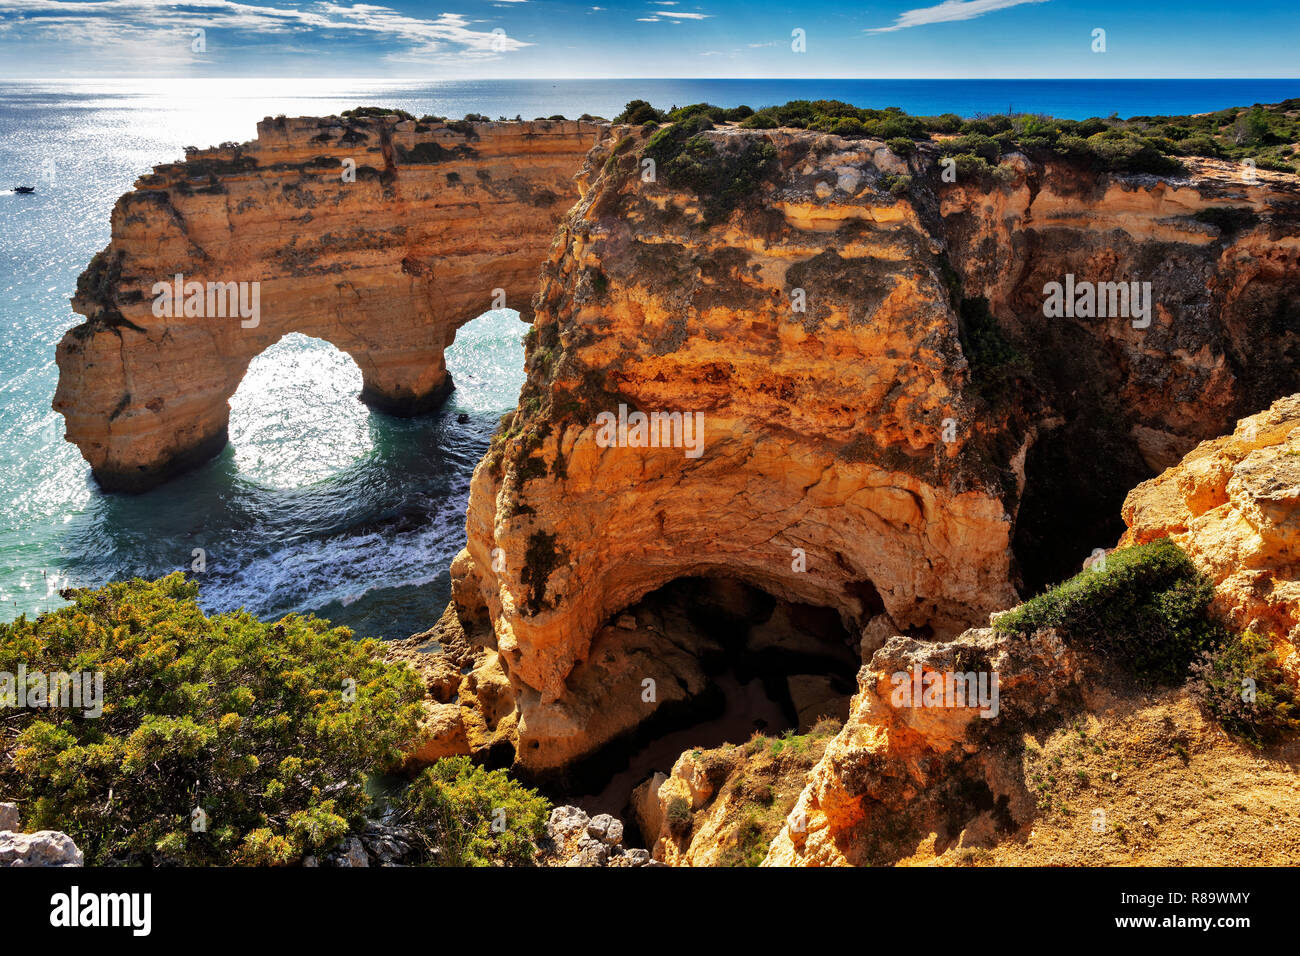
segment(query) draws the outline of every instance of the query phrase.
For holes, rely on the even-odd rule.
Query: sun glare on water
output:
[[[254,359],[232,400],[229,435],[240,474],[262,485],[278,488],[300,487],[325,479],[372,452],[373,446],[368,409],[357,399],[362,386],[362,374],[350,357],[327,342],[295,333],[287,335]]]

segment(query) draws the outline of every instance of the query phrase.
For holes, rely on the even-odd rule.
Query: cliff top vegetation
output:
[[[1300,162],[1300,99],[1289,99],[1277,104],[1234,107],[1203,114],[1175,116],[1094,117],[1084,120],[1060,119],[1033,113],[987,114],[965,119],[952,112],[930,117],[911,115],[898,108],[862,108],[837,100],[794,100],[778,106],[726,108],[703,103],[660,110],[643,100],[632,100],[614,122],[636,124],[678,123],[701,115],[716,124],[734,124],[746,129],[794,128],[820,131],[850,138],[884,139],[895,152],[906,153],[918,141],[935,140],[945,155],[968,156],[994,166],[1003,155],[1019,151],[1038,157],[1054,156],[1117,172],[1177,173],[1184,168],[1180,157],[1200,157],[1255,161],[1258,168],[1295,173]]]

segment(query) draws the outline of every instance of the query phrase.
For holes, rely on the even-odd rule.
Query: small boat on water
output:
[[[13,190],[15,193],[24,194],[30,194],[35,192],[35,187],[31,186],[15,186]]]

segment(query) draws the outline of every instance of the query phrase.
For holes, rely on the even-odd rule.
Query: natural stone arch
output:
[[[80,277],[73,307],[88,320],[65,335],[57,350],[60,378],[54,404],[101,485],[110,490],[141,491],[216,454],[227,442],[228,402],[253,357],[291,331],[322,338],[353,357],[363,374],[362,400],[383,413],[414,416],[437,407],[452,386],[442,356],[458,327],[494,307],[509,306],[528,316],[536,279],[559,217],[578,195],[573,177],[599,128],[576,122],[423,124],[387,117],[263,120],[253,143],[190,153],[186,162],[160,166],[118,201],[113,213],[112,240]],[[180,274],[187,283],[244,283],[258,288],[258,320],[216,316],[155,316],[155,286]]]

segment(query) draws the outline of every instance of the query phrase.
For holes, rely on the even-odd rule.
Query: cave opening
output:
[[[253,358],[229,403],[228,436],[238,471],[247,478],[271,488],[291,489],[314,483],[337,473],[373,451],[374,441],[369,422],[369,410],[356,399],[362,388],[362,373],[353,358],[327,341],[299,333],[288,333]]]
[[[612,617],[593,642],[593,655],[624,652],[625,658],[645,654],[666,665],[673,677],[658,688],[662,698],[649,717],[609,742],[572,769],[564,798],[590,812],[618,815],[638,838],[630,805],[634,789],[657,774],[667,775],[682,752],[745,744],[756,734],[778,737],[787,731],[804,734],[823,718],[845,720],[861,662],[859,640],[834,609],[786,601],[737,579],[718,577],[686,577],[673,580]]]
[[[1026,599],[1040,593],[1081,571],[1084,560],[1097,548],[1112,549],[1123,533],[1122,505],[1130,489],[1155,474],[1118,426],[1103,427],[1095,422],[1115,420],[1099,415],[1081,415],[1043,434],[1031,447],[1025,461],[1025,489],[1019,505],[1013,547],[1021,580],[1021,595]]]

